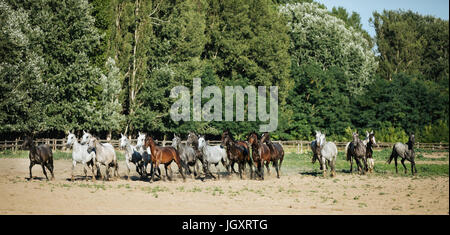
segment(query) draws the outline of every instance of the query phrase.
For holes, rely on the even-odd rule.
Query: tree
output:
[[[430,16],[423,16],[417,13],[410,11],[401,11],[385,10],[381,13],[375,12],[370,20],[374,25],[376,32],[376,41],[380,55],[379,60],[380,64],[378,73],[388,80],[392,80],[394,74],[398,73],[415,74],[424,74],[422,78],[444,84],[448,84],[449,70],[449,46],[449,25],[448,20],[444,20]]]
[[[14,8],[4,0],[0,0],[0,56],[2,59],[0,65],[0,133],[22,132],[30,132],[42,130],[46,128],[44,121],[46,117],[45,108],[45,98],[50,92],[47,82],[44,77],[45,62],[42,56],[42,47],[35,44],[43,34],[42,30],[38,27],[31,25],[28,12],[20,7]]]
[[[329,14],[327,10],[314,3],[297,3],[295,4],[288,4],[280,6],[280,12],[286,17],[291,41],[291,46],[289,50],[292,62],[298,66],[305,64],[319,64],[325,70],[335,66],[342,68],[348,79],[345,83],[351,95],[363,93],[366,87],[373,82],[373,75],[376,71],[377,65],[374,54],[371,49],[371,44],[355,29],[346,27],[345,22]]]
[[[110,139],[113,131],[121,131],[125,120],[125,118],[122,114],[122,106],[119,100],[119,96],[121,92],[121,77],[120,72],[114,60],[110,56],[105,65],[107,69],[107,75],[101,74],[100,79],[100,84],[102,91],[97,102],[94,102],[90,109],[93,114],[90,118],[93,120],[93,127],[96,132],[104,131],[108,132],[107,138]]]

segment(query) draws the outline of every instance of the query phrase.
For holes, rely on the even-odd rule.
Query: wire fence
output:
[[[310,141],[298,140],[294,140],[290,141],[272,141],[275,143],[281,143],[286,152],[290,152],[303,153],[310,151]],[[34,140],[35,144],[47,144],[52,147],[53,150],[59,150],[66,151],[71,147],[66,145],[67,139],[52,139],[46,138],[44,139],[38,139]],[[0,140],[0,151],[10,150],[13,151],[17,151],[22,149],[23,140],[19,139],[14,140]],[[414,147],[418,149],[433,150],[449,150],[449,143],[424,143],[416,142]],[[378,146],[375,147],[375,150],[379,150],[387,148],[392,148],[395,143],[377,142]],[[120,148],[119,144],[119,140],[100,140],[100,142],[105,143],[109,143],[116,149]],[[163,146],[167,146],[172,144],[172,140],[163,140],[161,141],[156,141],[156,144]],[[344,150],[348,142],[334,142],[339,150]],[[219,145],[221,141],[219,140],[210,140],[207,142],[211,145]],[[131,144],[135,145],[138,139],[131,139]],[[182,141],[182,143],[186,144],[186,141]]]

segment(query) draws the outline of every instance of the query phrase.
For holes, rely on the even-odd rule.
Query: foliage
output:
[[[338,18],[329,14],[327,10],[319,7],[319,5],[314,3],[298,3],[294,4],[287,4],[280,7],[280,11],[287,19],[291,41],[290,53],[292,62],[298,65],[316,63],[320,65],[322,69],[326,70],[334,66],[338,66],[344,71],[348,78],[345,82],[351,94],[360,94],[364,92],[366,87],[373,82],[373,75],[377,67],[374,54],[371,49],[371,44],[356,30],[351,27],[347,28],[345,22]]]
[[[385,10],[381,13],[375,12],[371,21],[374,25],[377,34],[376,38],[379,54],[380,52],[379,62],[380,60],[379,74],[390,81],[395,73],[418,74],[422,74],[424,79],[434,81],[443,81],[443,84],[448,84],[449,72],[449,24],[448,20],[444,20],[430,16],[423,16],[417,13],[410,11],[401,11]]]

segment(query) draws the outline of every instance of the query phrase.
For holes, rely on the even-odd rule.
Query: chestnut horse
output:
[[[167,178],[171,181],[171,177],[168,173],[168,169],[171,171],[170,165],[174,160],[177,165],[179,172],[185,182],[185,177],[182,168],[188,169],[186,165],[182,162],[178,153],[175,148],[171,146],[165,147],[157,146],[154,141],[152,137],[147,135],[145,139],[144,148],[150,147],[152,168],[151,173],[151,180],[154,181],[154,174],[157,168],[158,170],[160,164],[164,164]]]
[[[247,146],[245,142],[244,141],[245,145],[240,144],[236,141],[233,139],[232,135],[229,130],[226,130],[222,135],[222,145],[227,147],[226,148],[227,152],[227,156],[230,161],[232,165],[236,162],[238,163],[239,171],[240,178],[242,179],[242,173],[245,169],[245,164],[247,163],[250,167],[250,177],[252,180],[253,176],[253,170],[252,163],[249,152],[249,149],[244,146]],[[234,171],[233,166],[232,169]]]
[[[269,148],[271,154],[271,158],[279,160],[278,166],[278,170],[281,171],[281,168],[282,162],[284,158],[284,150],[281,144],[277,143],[272,143],[270,139],[270,135],[268,132],[264,132],[261,136],[261,142],[266,144]],[[266,162],[266,168],[269,169],[268,165],[269,163],[270,162]],[[270,175],[270,171],[268,170],[268,171]]]
[[[260,141],[256,133],[252,132],[253,133],[250,133],[248,137],[248,141],[252,149],[252,156],[253,160],[256,165],[257,170],[255,170],[261,178],[262,179],[264,180],[264,167],[263,169],[264,162],[273,162],[273,166],[276,168],[277,172],[277,176],[279,179],[279,174],[278,163],[277,159],[273,159],[271,158],[271,154],[268,146]],[[268,165],[268,164],[265,165],[269,172]]]

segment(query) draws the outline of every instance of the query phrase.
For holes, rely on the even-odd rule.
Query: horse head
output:
[[[92,135],[90,133],[86,132],[83,130],[83,135],[81,139],[80,144],[85,144],[89,142],[92,137]]]
[[[200,136],[198,139],[198,148],[201,149],[206,146],[206,142],[204,136]]]
[[[378,144],[376,142],[375,136],[373,130],[369,135],[369,144],[370,142],[372,146],[374,145],[378,146]]]
[[[128,140],[126,136],[125,136],[121,133],[120,143],[120,147],[123,148],[125,148],[127,144],[128,141],[126,140]]]
[[[136,148],[138,148],[144,145],[144,143],[146,139],[146,135],[144,133],[138,132],[138,136],[137,141]]]
[[[66,146],[70,146],[74,144],[76,141],[77,140],[75,134],[70,132],[71,131],[68,131],[67,142],[66,141]]]
[[[91,136],[89,141],[88,144],[87,152],[90,153],[94,151],[95,151],[96,146],[98,142],[97,138],[95,137],[93,137]]]

